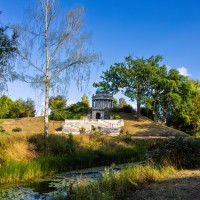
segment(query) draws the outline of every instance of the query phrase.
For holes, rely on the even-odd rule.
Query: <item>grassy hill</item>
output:
[[[136,119],[132,114],[128,113],[120,113],[121,118],[124,119],[125,124],[124,129],[124,131],[130,133],[133,137],[138,138],[149,138],[167,137],[177,135],[187,136],[187,134],[181,131],[171,128],[163,126],[152,121],[144,117],[143,117],[139,120]],[[42,133],[44,128],[44,124],[43,117],[28,117],[30,118],[10,119],[4,119],[0,120],[0,126],[3,126],[6,131],[6,132],[11,133],[14,128],[18,127],[22,129],[22,133],[31,133],[29,134],[38,133]],[[62,121],[56,121],[50,120],[49,127],[49,132],[55,134],[56,130],[61,130],[62,125]]]
[[[0,122],[0,126],[4,126],[2,127],[7,131],[5,132],[11,133],[14,128],[18,127],[22,129],[22,133],[31,133],[29,134],[38,133],[42,133],[44,130],[44,118],[42,117],[30,117],[28,118],[10,119],[1,119]],[[53,133],[58,129],[62,127],[62,121],[56,121],[50,120],[49,127],[49,132],[52,133]]]
[[[187,136],[189,135],[185,133],[176,129],[171,128],[169,127],[163,126],[160,124],[156,123],[149,119],[145,117],[141,117],[141,119],[139,120],[137,120],[136,116],[131,115],[133,114],[127,113],[120,113],[120,117],[123,119],[124,119],[125,124],[124,129],[125,133],[127,131],[135,138],[157,138],[168,137],[177,135],[182,136]]]
[[[200,165],[200,159],[198,159],[200,154],[200,142],[198,138],[190,137],[185,133],[172,128],[162,126],[144,117],[138,120],[131,114],[120,113],[121,118],[123,118],[125,123],[123,133],[117,137],[110,137],[106,135],[93,134],[89,135],[78,135],[71,138],[65,134],[53,134],[55,131],[60,129],[62,125],[62,121],[50,121],[50,135],[48,140],[44,140],[43,133],[43,117],[36,117],[17,119],[4,119],[0,120],[0,126],[3,126],[7,133],[5,134],[0,134],[0,184],[16,182],[22,180],[28,180],[45,176],[67,170],[98,166],[109,165],[113,163],[123,163],[140,161],[144,161],[149,152],[155,151],[157,158],[152,162],[155,162],[155,167],[161,163],[156,161],[162,161],[164,168],[166,163],[176,167],[177,161],[181,168],[184,164],[191,165],[192,171],[186,170],[170,170],[168,174],[167,169],[158,167],[154,169],[154,164],[149,168],[141,167],[124,172],[120,175],[116,173],[116,177],[110,176],[103,180],[109,185],[117,185],[109,188],[113,191],[107,191],[107,187],[102,186],[103,190],[110,196],[118,194],[118,188],[122,193],[123,199],[129,200],[136,199],[198,199],[200,194],[199,183],[200,172],[195,167]],[[85,193],[88,200],[88,195],[91,195],[91,185],[86,186]],[[12,132],[12,129],[17,127],[21,128],[23,132],[17,133]],[[94,190],[93,194],[95,195],[103,192]],[[173,138],[170,136],[178,136],[183,136],[183,138]],[[155,140],[158,138],[168,138],[165,140]],[[99,188],[99,182],[95,188]],[[107,198],[110,199],[121,199],[119,198]],[[82,186],[79,190],[83,191]],[[165,147],[169,148],[164,151]],[[100,200],[104,199],[99,197]]]

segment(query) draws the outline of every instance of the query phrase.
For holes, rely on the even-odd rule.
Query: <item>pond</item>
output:
[[[21,184],[2,188],[0,188],[0,199],[3,200],[52,200],[58,197],[65,197],[65,198],[69,195],[71,186],[76,184],[78,179],[89,181],[96,180],[100,179],[105,171],[105,169],[114,171],[118,171],[130,165],[131,164],[124,164],[122,165],[115,165],[117,166],[112,165],[111,167],[105,168],[107,167],[91,168],[87,169],[68,172],[56,175],[54,177],[46,179],[38,180],[31,182]]]

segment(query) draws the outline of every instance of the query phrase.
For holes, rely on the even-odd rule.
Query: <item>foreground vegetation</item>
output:
[[[72,188],[69,199],[76,200],[104,200],[125,199],[132,192],[149,184],[165,178],[175,173],[176,171],[174,168],[169,166],[164,168],[162,167],[156,167],[152,165],[147,165],[143,166],[136,166],[130,167],[120,172],[113,171],[112,168],[108,168],[105,172],[102,179],[98,181],[79,181],[77,185]]]
[[[200,165],[199,154],[200,156],[200,140],[196,138],[189,138],[177,137],[172,139],[154,141],[156,140],[149,141],[146,143],[147,149],[155,151],[150,162],[143,166],[139,165],[132,166],[120,172],[115,171],[111,168],[108,168],[105,172],[102,179],[98,181],[86,181],[80,180],[79,183],[72,188],[69,199],[78,200],[104,200],[127,199],[129,200],[134,199],[176,199],[168,197],[171,195],[175,195],[177,199],[186,199],[190,197],[189,199],[195,199],[195,194],[187,189],[190,181],[193,181],[195,187],[199,179],[199,171],[194,173],[194,170],[190,173],[182,169],[199,169]],[[162,192],[157,192],[160,196],[156,195],[156,189],[160,191],[162,180],[163,182],[162,187],[165,187],[165,193],[163,197]],[[176,190],[167,195],[175,181],[177,186],[180,187],[178,191],[176,186],[174,189]],[[186,198],[181,194],[183,190],[188,192],[183,193],[187,196]],[[168,190],[166,180],[171,184]],[[152,196],[152,190],[154,191],[156,197]],[[159,183],[155,184],[150,187],[151,183]]]
[[[127,144],[122,140],[106,136],[102,136],[96,133],[96,134],[74,137],[71,135],[50,135],[48,139],[44,139],[43,135],[39,134],[27,136],[18,134],[16,138],[11,135],[5,135],[0,142],[0,180],[0,184],[11,183],[42,177],[64,171],[79,169],[96,166],[109,165],[113,163],[122,163],[139,161],[145,159],[145,147],[139,144]],[[17,148],[20,148],[19,155],[15,153]]]

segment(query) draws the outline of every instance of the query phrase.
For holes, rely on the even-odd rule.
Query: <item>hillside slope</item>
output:
[[[157,123],[154,122],[145,117],[141,117],[140,121],[136,119],[136,116],[134,116],[130,113],[120,113],[120,117],[123,119],[124,119],[125,124],[124,128],[125,132],[127,131],[133,136],[131,137],[140,138],[149,138],[149,137],[153,138],[168,137],[178,135],[185,136],[189,136],[186,133],[166,126],[162,126],[161,124]]]
[[[18,128],[22,128],[22,132],[25,133],[31,133],[29,134],[36,133],[40,133],[44,132],[44,118],[42,117],[31,117],[27,118],[11,119],[1,119],[0,122],[0,126],[3,126],[6,131],[6,132],[11,133],[13,128],[20,127]],[[62,127],[62,121],[56,121],[50,120],[49,127],[49,131],[50,133],[54,133],[56,130]]]
[[[152,121],[144,117],[143,117],[139,120],[136,119],[132,114],[128,113],[120,113],[121,118],[124,119],[125,124],[124,129],[126,133],[127,131],[134,137],[140,138],[149,137],[155,138],[160,137],[167,137],[177,135],[187,136],[187,134],[181,131],[171,128],[163,126]],[[25,133],[42,133],[44,128],[44,124],[43,117],[28,117],[30,118],[10,119],[4,119],[0,120],[0,126],[3,126],[6,131],[6,132],[11,133],[13,128],[17,127],[22,128],[22,132]],[[56,121],[50,120],[49,128],[49,132],[54,134],[56,130],[61,130],[62,124],[63,121]]]

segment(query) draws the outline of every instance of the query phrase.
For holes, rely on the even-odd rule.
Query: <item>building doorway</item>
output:
[[[96,113],[96,119],[100,119],[101,118],[101,114],[100,113]]]

